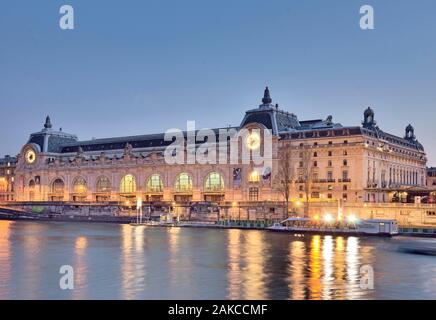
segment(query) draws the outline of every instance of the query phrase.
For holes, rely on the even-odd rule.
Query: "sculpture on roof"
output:
[[[405,132],[405,137],[403,137],[407,140],[414,141],[416,140],[416,137],[414,133],[414,127],[410,124],[406,127]]]
[[[364,119],[362,123],[364,128],[371,129],[376,127],[375,114],[372,108],[368,107],[364,112]]]
[[[128,157],[132,156],[132,150],[133,148],[131,144],[130,143],[126,143],[126,145],[124,149],[124,156],[128,156]]]
[[[272,100],[270,96],[269,88],[267,87],[266,87],[264,92],[264,96],[262,100],[263,105],[267,105],[272,103]]]
[[[52,127],[51,121],[49,116],[47,116],[46,119],[44,126],[45,129],[51,129]]]

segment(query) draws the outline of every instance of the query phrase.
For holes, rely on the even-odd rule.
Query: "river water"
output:
[[[396,239],[369,237],[299,236],[265,231],[146,227],[133,227],[129,225],[46,222],[18,222],[0,221],[0,299],[407,299],[436,299],[436,257],[407,254],[396,251]],[[74,290],[62,290],[60,268],[64,265],[72,266],[74,273]],[[374,272],[374,289],[370,287],[371,279],[369,266]]]

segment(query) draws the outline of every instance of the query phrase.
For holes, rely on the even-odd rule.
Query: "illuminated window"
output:
[[[255,183],[260,181],[260,177],[259,172],[258,172],[255,170],[251,172],[249,176],[249,182]]]
[[[120,188],[120,193],[135,193],[136,191],[136,180],[134,176],[129,174],[129,175],[124,176],[121,181]]]
[[[65,186],[63,180],[59,179],[57,179],[53,182],[52,187],[52,193],[54,193],[59,194],[64,193],[64,188]]]
[[[191,192],[192,190],[192,180],[189,174],[185,173],[180,173],[176,180],[175,187],[176,192]]]
[[[76,193],[86,193],[87,191],[87,186],[85,178],[79,177],[75,179],[73,185],[73,192]]]
[[[223,191],[224,189],[224,180],[220,174],[216,172],[213,172],[209,174],[205,182],[205,191],[214,192],[219,191]]]
[[[109,192],[111,189],[111,184],[109,178],[102,176],[103,177],[99,177],[97,181],[97,192],[101,193],[105,192]]]
[[[157,193],[163,192],[163,183],[161,178],[159,174],[154,174],[150,176],[147,183],[147,190],[150,192],[159,192]]]
[[[0,178],[0,192],[6,192],[8,187],[8,184],[6,179],[4,178]]]

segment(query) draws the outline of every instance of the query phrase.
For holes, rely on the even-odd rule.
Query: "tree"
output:
[[[285,146],[279,151],[278,158],[278,167],[277,174],[275,180],[275,188],[280,192],[284,199],[285,203],[285,209],[284,218],[288,218],[289,206],[289,201],[291,193],[291,186],[294,175],[294,170],[292,160],[292,153],[290,147]]]

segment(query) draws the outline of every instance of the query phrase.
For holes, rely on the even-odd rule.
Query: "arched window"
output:
[[[157,193],[163,192],[163,183],[161,178],[159,174],[152,174],[149,178],[147,182],[147,191],[152,192],[159,192]]]
[[[0,192],[6,192],[8,188],[8,183],[6,179],[7,178],[2,177],[1,179],[0,177]]]
[[[81,177],[77,177],[74,181],[73,186],[73,192],[76,193],[86,193],[87,191],[87,184],[85,179]]]
[[[64,193],[64,189],[65,185],[62,179],[56,179],[52,184],[52,193],[59,194],[60,194]]]
[[[32,178],[32,180],[30,180],[29,185],[29,189],[33,190],[35,187],[35,182]]]
[[[255,170],[251,172],[249,176],[249,182],[254,183],[260,182],[260,175],[258,171]]]
[[[207,177],[204,188],[206,192],[213,192],[224,191],[224,180],[220,173],[215,172],[211,172]]]
[[[135,193],[136,191],[136,180],[134,176],[129,174],[123,177],[120,184],[120,193]]]
[[[175,183],[175,191],[178,192],[192,192],[192,180],[190,175],[186,173],[182,173],[178,175],[178,176]]]
[[[102,193],[106,192],[110,192],[111,188],[111,184],[109,178],[105,177],[107,176],[101,176],[103,177],[99,177],[97,181],[96,188],[97,192]]]

